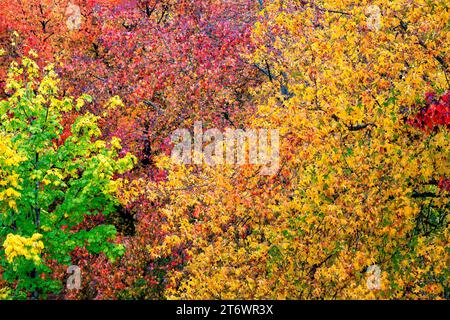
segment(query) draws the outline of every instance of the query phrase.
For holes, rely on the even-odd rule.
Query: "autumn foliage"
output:
[[[251,0],[56,0],[0,0],[0,298],[83,299],[449,299],[450,90],[449,45],[449,8],[445,1]],[[180,165],[171,160],[171,133],[180,128],[190,128],[201,120],[205,129],[249,128],[276,129],[280,133],[279,169],[274,175],[261,175],[261,165],[200,164]],[[67,288],[67,266],[79,266],[82,276],[80,289]],[[372,286],[374,266],[377,271],[377,284]]]

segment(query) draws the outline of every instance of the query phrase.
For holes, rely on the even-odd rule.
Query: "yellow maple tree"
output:
[[[449,132],[444,125],[431,133],[410,126],[405,120],[414,115],[415,109],[427,92],[442,93],[448,91],[449,11],[445,1],[275,1],[266,2],[253,31],[253,39],[256,49],[250,60],[267,80],[251,91],[259,109],[244,125],[251,127],[279,129],[281,137],[281,167],[277,174],[269,177],[258,175],[259,168],[251,166],[235,167],[179,166],[162,157],[159,165],[169,170],[168,182],[145,186],[149,199],[159,199],[164,205],[160,212],[165,222],[161,227],[165,235],[160,244],[148,246],[154,256],[165,256],[176,250],[187,250],[189,257],[186,267],[172,273],[166,295],[170,298],[218,298],[223,299],[286,298],[293,299],[345,298],[442,298],[448,296],[449,228],[449,191],[438,186],[439,179],[449,176]],[[373,269],[378,270],[377,285],[371,285]]]

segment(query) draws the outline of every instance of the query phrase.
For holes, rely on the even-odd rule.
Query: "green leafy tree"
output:
[[[62,283],[51,279],[51,264],[71,265],[70,253],[77,247],[84,248],[93,253],[103,253],[112,260],[124,253],[124,247],[113,243],[116,233],[114,226],[102,224],[88,230],[82,227],[86,216],[100,214],[107,215],[114,211],[117,204],[115,193],[120,182],[119,175],[131,169],[136,159],[129,153],[122,157],[118,155],[121,148],[119,139],[113,138],[108,142],[99,139],[101,133],[97,123],[98,118],[89,112],[76,117],[69,130],[65,130],[61,123],[68,113],[79,113],[85,103],[91,101],[88,95],[75,100],[71,97],[60,97],[58,86],[59,79],[51,64],[42,70],[30,57],[24,57],[20,64],[14,62],[9,69],[6,87],[7,99],[0,102],[0,241],[0,266],[3,280],[9,283],[15,297],[42,296],[60,290]]]

